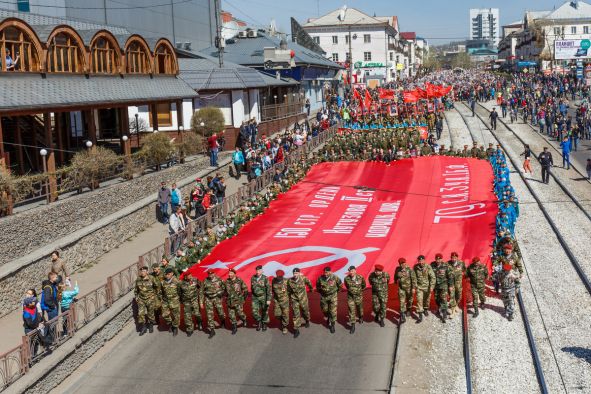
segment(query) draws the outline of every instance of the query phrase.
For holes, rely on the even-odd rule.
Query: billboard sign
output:
[[[568,40],[555,40],[554,44],[555,50],[555,54],[554,58],[557,60],[564,60],[579,59],[588,58],[591,56],[588,52],[591,47],[591,40],[587,39],[570,39]]]

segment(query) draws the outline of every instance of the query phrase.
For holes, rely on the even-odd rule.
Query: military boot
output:
[[[354,334],[355,332],[355,324],[353,324],[355,323],[351,324],[350,330],[350,334]]]
[[[479,314],[479,312],[478,305],[474,305],[474,312],[473,317],[477,317]]]
[[[215,335],[215,331],[212,327],[212,330],[211,328],[209,334],[208,338],[210,339],[213,338],[216,334]]]
[[[197,322],[197,330],[203,330],[203,327],[202,322],[203,321],[199,320]]]
[[[360,317],[358,320],[359,325],[360,324],[363,324],[364,323],[363,318],[364,317]]]
[[[335,332],[335,327],[334,323],[330,323],[329,328],[330,331],[333,335]]]
[[[483,310],[485,309],[485,303],[483,302],[481,303],[480,304],[480,309]]]
[[[257,323],[256,330],[256,331],[260,331],[262,327],[262,323],[260,321]]]
[[[178,334],[178,329],[177,327],[173,327],[172,330],[172,332],[173,336],[177,336]]]
[[[300,333],[299,329],[295,329],[294,332],[294,338],[297,338],[300,334]]]
[[[513,314],[509,314],[508,317],[508,321],[512,321],[513,319]]]
[[[223,317],[220,321],[220,326],[221,328],[225,328],[225,320]]]
[[[237,325],[238,324],[234,323],[232,325],[232,335],[235,335],[237,332]]]
[[[400,316],[400,323],[404,323],[406,322],[406,318],[405,313],[401,313]]]
[[[306,320],[304,326],[304,327],[308,328],[310,327],[310,323],[309,320]]]
[[[417,322],[419,323],[422,322],[423,318],[423,312],[419,312],[418,314],[418,318]]]
[[[193,331],[187,331],[187,333],[186,331],[187,337],[191,337],[193,335]]]
[[[139,336],[143,336],[145,333],[146,335],[147,329],[145,324],[140,324]]]
[[[427,309],[425,309],[424,312],[423,311],[425,317],[427,317],[429,314]]]
[[[440,316],[442,323],[446,323],[447,316],[447,312],[445,311],[441,311]]]
[[[262,331],[266,331],[267,329],[267,325],[266,323],[262,323]]]
[[[152,323],[148,323],[148,325],[147,325],[149,333],[153,333],[154,331],[153,325]]]
[[[382,318],[380,318],[379,323],[380,327],[384,327],[385,326],[384,319]]]
[[[282,327],[282,334],[284,334],[284,335],[288,333],[287,327]]]

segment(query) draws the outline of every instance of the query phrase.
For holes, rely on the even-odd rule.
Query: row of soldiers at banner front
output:
[[[249,294],[248,285],[230,268],[227,280],[222,280],[211,268],[207,272],[207,276],[202,282],[188,273],[179,281],[170,267],[163,272],[157,266],[150,275],[147,267],[142,267],[135,284],[135,297],[138,308],[138,322],[141,335],[152,331],[160,314],[175,337],[178,333],[182,303],[187,336],[191,336],[194,330],[194,316],[199,330],[205,328],[200,310],[205,309],[210,339],[215,335],[215,312],[224,328],[226,319],[223,303],[224,297],[233,334],[236,334],[240,320],[243,326],[247,326],[244,305]],[[411,312],[413,301],[416,297],[417,322],[428,316],[432,292],[438,308],[437,314],[443,323],[456,315],[463,292],[463,278],[467,277],[470,284],[475,318],[485,306],[485,282],[489,276],[487,267],[476,256],[468,267],[458,257],[458,253],[452,253],[450,260],[446,262],[441,254],[437,254],[434,263],[426,264],[424,255],[418,256],[416,265],[412,269],[404,258],[399,259],[393,282],[398,285],[398,295],[400,307],[400,323],[404,323]],[[296,339],[300,334],[300,326],[310,327],[310,312],[307,292],[315,290],[312,282],[300,272],[300,268],[293,268],[293,277],[285,278],[285,273],[279,270],[271,281],[263,274],[263,266],[257,266],[250,284],[253,317],[258,331],[266,331],[269,320],[269,310],[273,301],[274,315],[280,320],[282,332],[286,335],[291,310],[293,318],[293,332]],[[363,301],[366,279],[351,265],[343,281],[327,267],[317,280],[315,289],[320,295],[320,307],[327,321],[330,332],[334,334],[337,317],[338,292],[342,290],[347,292],[349,328],[351,334],[355,333],[355,325],[363,323]],[[505,250],[505,257],[494,262],[501,267],[495,270],[495,278],[501,285],[507,317],[512,320],[514,309],[515,286],[524,270],[519,258],[509,250]],[[382,265],[376,264],[367,280],[371,286],[372,304],[375,321],[383,327],[389,298],[390,273],[385,272]],[[512,249],[511,244],[507,244],[505,249]]]

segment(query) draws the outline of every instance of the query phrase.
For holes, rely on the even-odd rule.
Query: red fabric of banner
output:
[[[405,103],[413,103],[418,101],[418,96],[416,91],[414,90],[412,91],[407,91],[403,92],[403,99]]]
[[[381,99],[391,100],[395,98],[395,93],[393,90],[389,89],[385,89],[379,88],[378,91],[380,100]]]
[[[368,90],[365,91],[364,107],[367,109],[369,109],[372,103],[372,98]]]
[[[356,89],[354,89],[354,93],[353,94],[355,99],[356,99],[362,104],[360,105],[364,105],[362,103],[362,97],[358,90]]]
[[[442,252],[447,260],[454,250],[468,263],[475,255],[490,265],[488,254],[495,234],[495,220],[498,210],[492,190],[493,174],[489,162],[477,159],[435,156],[422,158],[400,160],[389,166],[380,162],[352,162],[322,163],[314,166],[304,180],[272,202],[264,214],[257,217],[243,227],[237,236],[223,241],[200,263],[191,267],[188,272],[203,280],[208,269],[212,269],[224,279],[231,267],[248,282],[257,265],[262,265],[265,274],[272,277],[280,269],[290,278],[294,267],[299,267],[314,283],[325,266],[331,266],[333,271],[342,278],[350,265],[356,266],[359,273],[368,276],[376,264],[382,264],[392,276],[399,258],[404,256],[412,267],[419,253],[425,255],[428,262],[433,261],[436,253]]]

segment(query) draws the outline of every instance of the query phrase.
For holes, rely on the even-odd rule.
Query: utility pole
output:
[[[176,37],[175,26],[174,7],[174,0],[171,0],[170,4],[171,6],[171,16],[172,28],[173,44],[176,49],[177,46]]]
[[[349,78],[350,86],[352,86],[353,68],[352,44],[351,25],[349,25],[348,28],[349,51],[349,60],[348,58],[349,64]]]
[[[222,34],[222,25],[220,21],[221,17],[220,0],[214,0],[214,5],[216,25],[216,42],[218,51],[218,55],[219,67],[222,68],[223,66],[223,54],[224,44]]]

